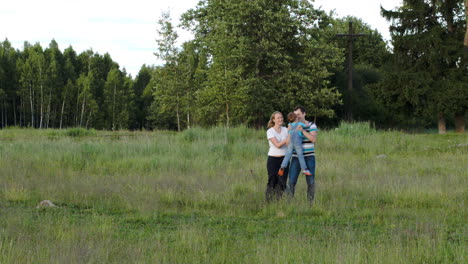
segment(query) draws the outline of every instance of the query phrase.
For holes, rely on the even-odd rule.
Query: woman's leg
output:
[[[268,183],[267,182],[266,197],[267,201],[271,201],[274,197],[278,197],[282,195],[286,187],[289,165],[285,168],[283,176],[278,176],[278,171],[284,158],[282,157],[273,157],[269,156],[267,161]]]
[[[267,163],[268,180],[267,184],[266,193],[266,198],[267,202],[269,202],[273,199],[275,191],[275,188],[278,182],[278,178],[277,174],[279,169],[278,163],[278,159],[275,157],[268,156]]]
[[[289,171],[289,164],[284,168],[284,172],[282,176],[278,176],[278,183],[276,187],[278,196],[279,198],[282,197],[285,191],[287,186],[287,182]]]

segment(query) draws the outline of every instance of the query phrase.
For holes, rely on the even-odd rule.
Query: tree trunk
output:
[[[66,97],[64,97],[62,104],[60,119],[60,123],[59,128],[62,129],[62,124],[64,109]]]
[[[443,113],[439,113],[438,118],[438,128],[439,134],[445,134],[446,132],[446,124],[445,117]]]
[[[19,119],[19,126],[22,127],[23,125],[22,121],[23,119],[22,120],[24,113],[24,109],[23,96],[20,96],[20,104]]]
[[[5,116],[5,127],[9,126],[8,125],[8,110],[6,100],[5,98],[4,100]]]
[[[79,108],[79,95],[80,91],[78,89],[77,96],[76,106],[75,113],[75,126],[79,125],[78,124]]]
[[[224,84],[225,96],[226,112],[226,127],[229,128],[229,121],[230,123],[229,116],[229,104],[227,90],[226,77],[227,79],[227,70],[225,65],[225,80]]]
[[[115,129],[115,101],[116,89],[116,85],[114,82],[113,98],[112,115],[112,131],[116,130]]]
[[[46,121],[45,127],[48,128],[49,128],[50,119],[51,113],[51,92],[52,88],[50,88],[49,91],[49,100],[47,108]]]
[[[465,34],[464,41],[465,52],[468,52],[468,19],[466,19],[466,30]],[[465,17],[468,18],[468,0],[466,0],[464,1],[465,7]]]
[[[1,107],[1,121],[0,128],[3,128],[4,126],[4,111],[3,102],[1,106],[0,109]],[[3,101],[4,103],[4,100],[2,100]]]
[[[32,85],[30,82],[30,98],[31,114],[31,125],[34,129],[34,115],[33,100],[34,94],[33,96]]]
[[[230,124],[229,115],[229,105],[227,99],[226,101],[226,127],[229,128],[229,122]]]
[[[83,119],[84,112],[86,99],[86,97],[84,94],[83,99],[83,100],[81,112],[81,116],[79,126],[82,127]]]
[[[187,93],[187,128],[190,129],[190,100],[189,93]]]
[[[457,133],[465,133],[465,114],[464,112],[460,112],[455,114],[455,129]]]
[[[40,112],[40,121],[39,128],[42,128],[43,118],[43,91],[42,76],[42,72],[41,68],[39,68],[40,80]]]
[[[16,94],[13,99],[13,114],[14,122],[14,126],[17,126],[17,122],[16,111],[17,110],[16,107]]]
[[[177,121],[178,132],[180,132],[181,131],[180,126],[180,121],[179,106],[179,95],[177,95],[177,105],[176,109]]]
[[[91,114],[92,114],[90,110],[87,120],[86,121],[85,129],[86,128],[88,128],[88,125],[91,118]]]

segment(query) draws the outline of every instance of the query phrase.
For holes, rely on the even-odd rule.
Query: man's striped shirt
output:
[[[313,144],[310,140],[303,136],[302,139],[302,145],[304,156],[304,157],[309,156],[313,156],[315,155],[315,151],[314,142]],[[311,122],[306,121],[307,126],[303,129],[306,131],[310,133],[314,131],[318,131],[316,124]],[[293,157],[297,157],[297,155],[295,153],[295,151],[293,151]]]

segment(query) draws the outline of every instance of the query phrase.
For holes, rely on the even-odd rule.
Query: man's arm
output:
[[[310,133],[305,130],[304,130],[302,126],[298,126],[297,129],[297,130],[302,132],[304,136],[312,142],[312,143],[316,143],[317,135],[317,131],[311,131]]]
[[[316,143],[317,135],[317,131],[311,131],[310,133],[304,130],[302,132],[307,139],[309,139],[312,143]]]

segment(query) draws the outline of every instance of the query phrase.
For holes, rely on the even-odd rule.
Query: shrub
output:
[[[345,122],[341,122],[339,127],[334,130],[334,133],[345,136],[352,136],[354,137],[359,136],[363,136],[372,135],[376,133],[376,130],[373,126],[372,128],[370,122],[355,122],[351,123]]]
[[[69,128],[71,129],[67,129],[65,134],[70,137],[80,137],[89,136],[93,136],[97,135],[96,130],[94,129],[76,128]]]

